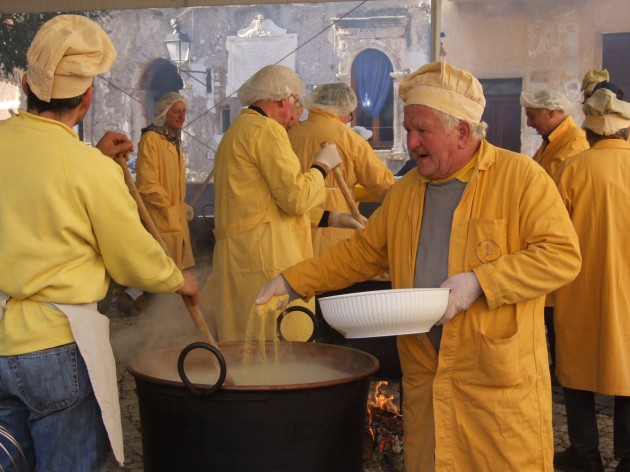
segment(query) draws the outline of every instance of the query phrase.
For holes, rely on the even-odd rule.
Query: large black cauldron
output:
[[[236,385],[225,385],[210,395],[197,395],[186,387],[177,374],[177,365],[181,350],[175,349],[146,354],[131,361],[129,369],[136,380],[141,422],[145,472],[167,471],[274,472],[360,472],[362,468],[362,440],[365,429],[366,406],[371,375],[378,370],[378,361],[368,353],[333,345],[283,342],[277,344],[277,355],[273,343],[265,343],[265,356],[271,363],[276,357],[283,370],[299,372],[296,383],[273,380],[271,384],[242,386],[236,373],[243,358],[245,343],[220,343],[219,347],[225,359],[228,374],[232,371]],[[206,358],[191,356],[183,363],[194,390],[210,390],[218,375]],[[199,370],[209,369],[210,382],[200,382]],[[322,371],[337,371],[336,378],[327,379]],[[303,373],[313,373],[313,379],[305,382]]]

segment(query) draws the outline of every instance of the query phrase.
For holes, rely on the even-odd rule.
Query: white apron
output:
[[[123,439],[115,360],[109,339],[109,319],[98,312],[96,303],[71,305],[47,303],[47,305],[59,310],[67,316],[75,341],[85,362],[95,396],[101,411],[102,417],[114,455],[121,468],[124,462]],[[4,311],[10,297],[0,290],[0,321],[3,317]]]
[[[86,365],[95,396],[101,411],[102,417],[114,455],[121,468],[124,462],[123,439],[115,358],[111,346],[109,338],[109,319],[98,312],[96,303],[71,305],[50,303],[49,305],[57,308],[67,316],[75,340]]]

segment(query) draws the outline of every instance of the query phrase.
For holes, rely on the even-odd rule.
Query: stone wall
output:
[[[135,143],[139,142],[141,128],[148,123],[156,93],[150,83],[171,74],[177,75],[177,69],[165,60],[167,56],[163,41],[171,31],[169,24],[172,18],[177,18],[181,28],[192,40],[190,70],[195,72],[188,74],[180,73],[184,87],[182,91],[189,101],[188,119],[183,138],[188,161],[188,181],[203,181],[213,167],[214,153],[222,135],[222,121],[227,113],[233,120],[240,111],[240,105],[234,95],[228,97],[227,82],[228,60],[227,39],[248,26],[257,15],[270,20],[289,34],[297,34],[296,70],[310,89],[317,84],[350,79],[340,68],[342,51],[337,47],[333,22],[351,12],[350,17],[371,18],[401,17],[407,20],[396,31],[398,37],[392,38],[392,26],[385,20],[368,21],[362,37],[346,39],[346,46],[357,49],[358,40],[365,40],[366,34],[381,42],[384,49],[394,46],[391,57],[395,74],[402,78],[404,69],[414,69],[429,60],[429,18],[425,8],[399,0],[387,1],[373,0],[356,9],[356,2],[277,5],[203,7],[114,11],[104,26],[111,36],[120,56],[106,77],[95,80],[96,90],[94,105],[85,121],[85,140],[96,142],[106,129],[116,129],[129,134]],[[385,162],[396,168],[404,157],[400,132],[394,151],[379,153]],[[206,70],[210,70],[210,85],[206,84]],[[364,47],[375,47],[372,41]]]

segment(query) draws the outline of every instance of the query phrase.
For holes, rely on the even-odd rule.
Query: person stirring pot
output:
[[[110,132],[93,148],[81,142],[72,128],[83,119],[93,102],[93,77],[109,70],[116,57],[116,50],[100,25],[80,15],[58,15],[44,24],[31,42],[27,57],[27,70],[22,79],[28,110],[0,123],[0,275],[0,425],[12,435],[25,453],[28,470],[88,472],[103,471],[110,443],[118,463],[124,462],[122,435],[115,363],[109,340],[109,320],[96,311],[96,302],[105,296],[111,276],[119,283],[149,291],[189,295],[196,305],[199,291],[195,278],[189,272],[182,273],[142,225],[135,204],[125,184],[121,168],[110,157],[125,155],[134,149],[127,136]],[[12,471],[11,452],[0,455],[0,469]],[[22,206],[30,208],[28,212],[15,210]]]

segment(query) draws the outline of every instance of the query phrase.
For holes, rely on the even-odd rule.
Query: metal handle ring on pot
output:
[[[227,369],[225,359],[218,348],[207,343],[201,342],[196,342],[190,344],[183,349],[178,358],[178,372],[182,381],[191,393],[198,396],[210,396],[220,389],[224,382],[227,374]],[[218,360],[220,369],[218,381],[213,386],[207,389],[200,389],[192,385],[185,372],[184,365],[186,356],[194,349],[205,349],[211,352]]]
[[[207,213],[206,215],[206,209],[210,208],[210,209],[214,210],[214,205],[211,203],[207,203],[209,204],[206,204],[202,207],[201,212],[202,216],[206,218],[214,215],[214,212],[208,215]]]
[[[313,324],[313,330],[311,336],[304,342],[313,342],[316,338],[317,333],[318,329],[318,323],[314,313],[308,309],[302,306],[292,306],[281,312],[277,319],[277,327],[276,332],[277,336],[280,341],[286,341],[282,334],[281,325],[283,320],[286,315],[290,313],[295,311],[299,311],[305,313],[311,320]]]

